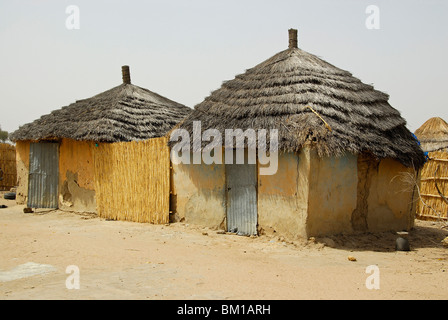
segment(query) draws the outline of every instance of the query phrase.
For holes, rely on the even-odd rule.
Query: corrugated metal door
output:
[[[257,170],[255,164],[226,164],[227,204],[227,230],[231,232],[235,232],[240,235],[257,235]]]
[[[58,208],[58,143],[30,143],[30,150],[29,173],[28,203],[26,204],[31,208]]]

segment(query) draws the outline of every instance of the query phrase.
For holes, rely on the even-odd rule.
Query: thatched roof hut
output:
[[[426,152],[432,152],[441,150],[448,149],[448,123],[439,117],[434,117],[429,119],[420,127],[415,131],[415,135],[416,135],[421,144],[421,148]]]
[[[224,133],[224,129],[279,129],[279,147],[283,152],[298,151],[308,142],[312,142],[320,156],[340,155],[347,151],[356,154],[368,151],[378,158],[393,158],[408,166],[414,165],[419,168],[424,162],[423,155],[400,113],[388,103],[388,95],[375,89],[370,85],[363,83],[349,72],[336,67],[320,58],[297,47],[297,42],[291,40],[289,48],[248,70],[231,81],[224,82],[222,86],[194,108],[193,112],[178,127],[186,129],[192,134],[192,122],[200,120],[202,131],[211,128],[217,129]]]
[[[191,109],[181,104],[161,96],[149,90],[130,84],[129,66],[123,66],[123,84],[87,99],[79,100],[74,103],[45,115],[31,123],[25,124],[9,135],[12,141],[25,140],[43,140],[63,138],[67,138],[75,140],[109,142],[144,140],[151,138],[164,136],[169,130],[189,113]]]
[[[166,133],[190,112],[190,108],[143,88],[131,84],[129,66],[122,66],[123,84],[87,99],[83,99],[43,116],[33,122],[22,126],[10,135],[11,141],[16,141],[18,177],[17,202],[33,208],[56,208],[73,211],[97,213],[103,217],[107,209],[134,221],[167,222],[169,214],[169,151],[167,146]]]
[[[351,74],[297,47],[297,30],[289,29],[289,48],[224,83],[195,108],[176,128],[188,131],[190,139],[170,142],[174,150],[190,142],[193,152],[202,141],[202,148],[211,144],[198,133],[196,121],[200,121],[200,130],[217,129],[224,143],[227,129],[233,129],[238,139],[249,129],[256,131],[277,129],[279,142],[278,166],[273,174],[260,173],[266,162],[259,157],[254,165],[249,162],[241,164],[219,162],[189,165],[187,161],[173,164],[174,197],[177,201],[177,219],[245,234],[271,232],[289,237],[305,237],[354,231],[403,230],[413,227],[415,210],[414,191],[397,178],[403,172],[413,175],[425,162],[424,154],[400,113],[389,104],[387,95],[362,82]],[[254,147],[254,139],[248,139],[247,152]]]

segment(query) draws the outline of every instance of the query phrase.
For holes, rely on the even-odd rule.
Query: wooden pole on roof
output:
[[[291,49],[298,48],[298,38],[297,33],[298,35],[298,30],[296,29],[290,29],[288,30],[289,34],[289,48]]]
[[[123,83],[126,84],[131,84],[130,73],[129,66],[125,65],[126,66],[122,66],[122,75]]]

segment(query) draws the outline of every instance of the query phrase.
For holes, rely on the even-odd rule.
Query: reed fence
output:
[[[0,190],[5,191],[3,190],[8,190],[8,191],[12,188],[16,186],[17,178],[16,155],[16,151],[14,146],[9,144],[4,143],[0,143]]]
[[[447,220],[448,210],[448,152],[444,151],[437,151],[428,153],[429,161],[424,166],[421,172],[420,191],[420,199],[418,207],[417,218],[424,220]]]
[[[169,152],[166,137],[140,141],[109,143],[101,143],[94,146],[95,188],[96,192],[97,210],[99,216],[108,219],[163,224],[169,222],[170,163]]]

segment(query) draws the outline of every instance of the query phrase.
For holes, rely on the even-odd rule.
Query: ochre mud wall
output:
[[[312,148],[310,151],[310,160],[308,212],[306,223],[307,236],[314,236],[332,234],[352,231],[351,219],[352,213],[355,209],[357,204],[357,186],[358,182],[357,165],[357,157],[351,154],[347,154],[339,157],[326,157],[320,158]]]
[[[404,231],[414,226],[416,190],[402,178],[404,174],[415,174],[414,169],[406,167],[394,159],[384,159],[380,161],[366,155],[355,156],[350,154],[339,157],[320,158],[311,151],[309,206],[307,220],[307,236],[313,236],[355,232]]]
[[[258,225],[258,233],[275,234],[294,239],[328,235],[341,233],[409,230],[413,226],[416,191],[400,178],[404,174],[412,174],[413,169],[405,167],[395,160],[389,159],[377,160],[365,155],[346,154],[339,157],[319,157],[312,148],[305,147],[298,153],[279,153],[278,171],[273,175],[258,175],[257,193]],[[180,164],[172,166],[172,196],[176,204],[175,221],[183,221],[204,226],[225,228],[226,207],[225,176],[225,165],[188,165]]]
[[[226,207],[225,206],[226,197],[225,190],[225,164],[219,164],[207,165],[205,164],[172,164],[172,181],[171,196],[175,199],[176,205],[176,211],[174,214],[174,221],[183,221],[194,224],[206,226],[213,228],[225,228]]]
[[[69,139],[63,139],[60,144],[59,151],[59,209],[64,210],[78,212],[83,212],[96,213],[94,170],[93,156],[92,152],[93,142],[77,141]]]
[[[273,175],[258,175],[258,227],[259,233],[274,234],[282,235],[291,238],[305,237],[306,233],[305,226],[308,203],[309,158],[307,158],[308,152],[303,152],[299,153],[280,153],[278,157],[278,171]]]
[[[367,204],[368,205],[367,224],[369,231],[385,231],[389,230],[398,231],[410,230],[414,225],[416,206],[417,192],[414,187],[402,178],[404,174],[416,175],[414,168],[407,168],[397,161],[390,159],[382,159],[378,165],[378,169],[371,172],[371,181]]]

